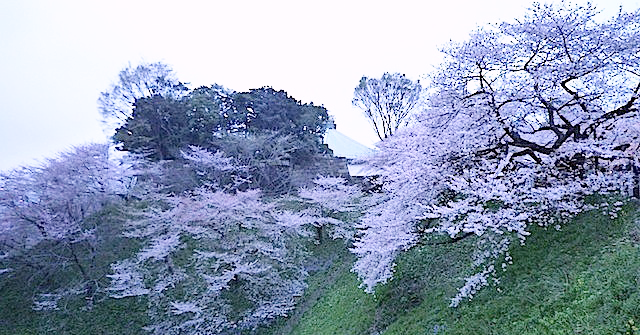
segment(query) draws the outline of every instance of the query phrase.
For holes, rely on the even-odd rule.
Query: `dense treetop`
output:
[[[231,92],[218,85],[207,87],[200,87],[185,94],[183,85],[177,85],[180,94],[154,94],[150,96],[137,98],[133,105],[131,114],[115,132],[114,139],[120,150],[147,155],[149,158],[159,160],[179,158],[181,149],[189,145],[201,146],[225,151],[230,138],[245,137],[259,137],[269,135],[288,138],[293,148],[288,151],[290,163],[303,164],[313,160],[313,156],[327,151],[322,145],[322,137],[325,130],[332,122],[326,109],[312,104],[303,104],[291,97],[285,92],[266,87],[245,92]]]

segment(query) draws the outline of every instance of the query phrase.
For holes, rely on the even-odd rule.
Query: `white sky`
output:
[[[369,146],[377,139],[359,110],[351,106],[353,90],[362,76],[379,77],[385,72],[400,72],[415,80],[429,72],[440,60],[438,48],[450,40],[463,41],[475,27],[520,18],[532,2],[527,0],[351,1],[346,0],[302,1],[186,1],[86,0],[70,1],[0,0],[0,171],[24,164],[33,164],[43,157],[50,157],[74,145],[107,140],[101,126],[96,102],[99,94],[117,79],[118,72],[130,63],[162,61],[172,66],[181,81],[191,83],[191,87],[216,83],[237,91],[267,86],[285,90],[296,99],[325,106],[334,117],[339,131]],[[628,12],[640,7],[640,0],[596,0],[595,4],[604,11],[602,18],[611,17],[621,5]]]

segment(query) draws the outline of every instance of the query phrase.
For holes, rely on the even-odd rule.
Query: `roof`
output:
[[[365,164],[348,164],[347,167],[348,167],[349,175],[353,177],[363,177],[378,176],[382,174],[382,170]]]
[[[335,157],[343,157],[349,159],[363,158],[374,153],[374,150],[358,142],[339,132],[335,129],[327,129],[324,136],[323,143],[327,144],[328,146],[333,152]]]
[[[339,132],[335,129],[327,129],[324,138],[323,142],[332,150],[335,157],[342,157],[348,160],[352,160],[369,156],[375,153],[375,150],[364,145]],[[381,174],[381,170],[367,165],[366,163],[361,163],[349,162],[347,165],[350,175],[354,177],[358,176],[362,177],[379,175]]]

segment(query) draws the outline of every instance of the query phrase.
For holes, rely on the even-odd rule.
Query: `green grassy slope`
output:
[[[513,248],[514,264],[501,274],[501,284],[483,289],[472,301],[463,303],[459,308],[448,308],[449,300],[463,283],[462,277],[471,270],[467,265],[470,261],[464,251],[465,243],[414,248],[399,259],[395,279],[379,288],[375,295],[367,295],[357,288],[358,283],[354,275],[345,271],[328,292],[312,307],[305,312],[292,334],[477,334],[640,334],[634,325],[640,321],[640,227],[637,222],[637,205],[627,205],[615,221],[597,212],[584,213],[558,231],[552,230],[536,229],[525,246]]]
[[[560,231],[536,229],[525,246],[515,247],[512,253],[514,264],[501,274],[501,284],[483,289],[474,299],[454,309],[448,307],[449,300],[463,283],[463,277],[472,272],[467,251],[473,240],[464,240],[458,243],[417,247],[399,257],[394,280],[377,288],[375,295],[364,293],[350,268],[354,259],[342,242],[327,240],[320,245],[311,246],[309,288],[289,317],[257,331],[262,335],[291,334],[387,334],[501,334],[640,334],[635,324],[640,322],[640,231],[638,205],[629,204],[615,221],[597,212],[582,214]],[[69,282],[78,271],[69,266],[54,276],[17,271],[13,280],[0,283],[0,334],[144,334],[141,328],[146,322],[146,300],[137,298],[115,299],[100,297],[92,309],[87,309],[83,297],[65,299],[59,310],[48,312],[31,311],[31,299],[36,291],[33,285],[55,287],[57,281]],[[98,276],[101,285],[106,285],[104,274],[108,272],[108,264],[131,251],[132,246],[119,237],[116,221],[121,214],[115,211],[105,213],[98,227],[105,230],[99,235],[114,237],[100,241],[99,246],[102,257],[95,265],[103,273]]]
[[[53,292],[62,287],[73,288],[82,276],[74,262],[59,262],[59,258],[71,258],[70,249],[61,244],[57,248],[45,243],[37,246],[24,258],[20,258],[10,265],[15,270],[8,279],[0,280],[0,335],[43,334],[67,334],[71,335],[100,334],[144,334],[142,327],[148,322],[146,314],[147,303],[144,298],[111,299],[103,293],[94,295],[94,304],[89,305],[82,294],[70,295],[60,299],[56,310],[48,311],[32,311],[33,297],[44,292]],[[116,207],[108,207],[88,220],[87,224],[95,226],[98,238],[95,244],[95,258],[87,248],[78,248],[77,255],[81,264],[89,270],[95,286],[104,288],[110,283],[106,276],[110,271],[109,265],[123,256],[131,254],[136,245],[122,236],[121,231],[123,215]],[[58,262],[50,265],[50,261]]]

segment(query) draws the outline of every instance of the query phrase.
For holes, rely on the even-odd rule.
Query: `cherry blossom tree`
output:
[[[39,309],[56,308],[55,302],[64,294],[85,293],[88,302],[92,301],[98,279],[91,269],[95,251],[95,225],[88,223],[86,219],[117,199],[119,195],[126,191],[120,171],[108,158],[108,146],[104,144],[94,144],[75,148],[43,163],[35,167],[23,167],[0,175],[0,250],[7,260],[21,257],[21,263],[31,264],[33,269],[40,269],[45,272],[69,265],[75,267],[81,275],[81,289],[64,287],[56,294],[48,292],[35,295],[46,301],[36,301],[34,306]],[[44,255],[32,255],[28,252],[38,243],[43,243]]]
[[[391,277],[395,256],[418,243],[428,243],[430,236],[449,236],[451,243],[472,236],[478,241],[472,255],[477,272],[468,278],[451,302],[454,307],[496,278],[496,269],[510,264],[509,247],[515,242],[524,243],[532,225],[558,227],[576,214],[592,208],[586,200],[590,195],[617,192],[625,194],[634,186],[632,166],[638,167],[637,153],[640,131],[637,99],[640,93],[640,12],[621,13],[606,22],[598,21],[596,9],[590,5],[581,6],[564,3],[557,5],[535,4],[522,19],[478,30],[466,42],[453,43],[444,49],[445,61],[433,75],[428,107],[418,115],[418,123],[381,143],[380,153],[368,162],[383,170],[384,193],[375,197],[370,209],[361,222],[362,235],[353,251],[360,257],[354,267],[368,290]]]
[[[276,204],[264,201],[259,190],[240,191],[233,188],[233,183],[220,182],[234,179],[228,176],[238,169],[222,153],[211,153],[201,148],[193,147],[182,154],[202,178],[209,181],[197,188],[177,194],[162,192],[147,193],[144,200],[150,205],[145,209],[130,212],[132,216],[126,236],[139,242],[142,246],[133,256],[112,264],[111,285],[109,289],[113,298],[144,296],[148,298],[151,323],[145,328],[155,334],[203,333],[210,334],[249,331],[286,314],[295,307],[295,297],[301,295],[306,286],[305,281],[307,274],[302,263],[306,255],[301,243],[308,234],[305,226],[309,222],[302,215],[279,209]]]
[[[298,196],[304,200],[309,207],[302,212],[316,231],[317,242],[321,244],[326,230],[332,239],[342,238],[348,241],[353,239],[355,228],[349,216],[351,216],[359,210],[357,203],[358,199],[363,195],[358,185],[348,185],[344,178],[336,177],[318,176],[314,181],[314,187],[310,188],[303,188],[299,190]]]
[[[58,158],[46,160],[40,167],[22,167],[1,175],[0,204],[3,209],[3,221],[10,221],[16,226],[30,226],[36,229],[42,239],[56,239],[79,233],[82,229],[81,224],[85,218],[98,210],[119,192],[120,183],[117,179],[117,168],[108,158],[108,146],[103,144],[95,144],[76,148],[70,151],[60,154]]]

